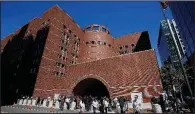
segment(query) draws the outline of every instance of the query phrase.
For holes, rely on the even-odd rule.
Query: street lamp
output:
[[[160,2],[161,7],[163,14],[164,17],[168,25],[168,27],[170,31],[172,38],[175,39],[175,37],[172,30],[170,26],[170,22],[169,24],[168,19],[166,16],[165,11],[168,6],[168,1],[164,1],[166,2]],[[188,88],[190,93],[191,99],[193,95],[192,92],[189,82],[187,76],[185,69],[182,63],[181,59],[179,55],[179,50],[176,48],[177,53],[176,53],[179,58],[179,63],[181,67],[184,77],[187,83]],[[175,45],[177,44],[173,43],[175,47],[177,46]]]

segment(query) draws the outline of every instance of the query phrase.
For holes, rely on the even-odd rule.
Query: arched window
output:
[[[86,45],[90,43],[88,42],[86,42]]]
[[[132,44],[130,45],[133,47],[136,45]]]
[[[98,44],[102,44],[102,42],[100,41],[98,41]]]
[[[92,44],[95,44],[95,41],[91,41]]]

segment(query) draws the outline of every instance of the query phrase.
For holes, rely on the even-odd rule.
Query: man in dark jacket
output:
[[[121,111],[121,113],[124,113],[123,109],[125,102],[125,101],[124,97],[120,97],[119,100],[120,107]]]
[[[38,97],[36,105],[39,106],[40,102],[40,97]]]
[[[60,104],[60,108],[62,111],[64,106],[65,100],[63,96],[62,97],[61,95]]]

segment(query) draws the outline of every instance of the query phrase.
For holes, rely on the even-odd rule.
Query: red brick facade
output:
[[[108,29],[103,26],[97,25],[88,26],[83,30],[62,10],[57,6],[53,7],[44,13],[42,19],[36,18],[29,23],[27,31],[25,37],[31,34],[36,38],[37,31],[45,27],[45,26],[49,26],[49,31],[47,35],[42,56],[40,61],[40,66],[36,68],[37,72],[37,77],[33,95],[35,97],[39,96],[44,97],[52,96],[56,93],[67,95],[72,95],[74,87],[81,81],[88,78],[92,78],[96,79],[100,81],[105,85],[108,90],[111,97],[126,96],[130,96],[130,92],[137,90],[138,91],[142,91],[144,96],[144,101],[148,102],[151,95],[158,96],[161,91],[160,77],[159,72],[155,51],[151,48],[147,32],[140,32],[121,37],[122,38],[112,38]],[[12,35],[11,36],[2,40],[2,50],[8,40]],[[18,34],[21,30],[19,29],[14,35]],[[65,47],[63,49],[59,46]],[[94,30],[96,26],[98,28]],[[138,50],[140,51],[132,51],[134,50]],[[65,49],[64,51],[61,50]]]

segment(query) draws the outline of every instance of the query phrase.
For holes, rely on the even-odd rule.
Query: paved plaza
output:
[[[2,106],[1,109],[1,113],[79,113],[79,111],[75,111],[65,110],[62,111],[58,109],[52,109],[52,112],[50,108],[39,107],[33,106],[32,106],[29,110],[27,106],[17,105],[13,106],[15,107],[11,106]]]
[[[50,108],[39,107],[35,106],[31,106],[31,107],[29,110],[27,106],[20,105],[16,105],[14,106],[2,106],[1,109],[1,113],[79,113],[79,110],[72,110],[74,111],[70,110],[65,110],[61,111],[60,109],[52,109],[52,112]],[[145,113],[151,113],[151,111],[149,110],[143,110],[140,112]],[[132,113],[134,111],[130,110],[129,109],[128,113]],[[83,112],[86,113],[92,113],[90,112]],[[107,112],[110,113],[115,113],[113,112]]]

